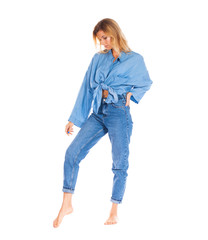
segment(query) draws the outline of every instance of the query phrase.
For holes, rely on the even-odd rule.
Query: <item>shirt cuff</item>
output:
[[[70,116],[68,120],[69,121],[71,122],[76,126],[80,128],[82,127],[83,123],[84,122],[82,122],[77,119]]]
[[[131,100],[136,103],[138,104],[139,102],[140,101],[136,99],[133,92],[130,91],[132,94],[130,98],[130,100]]]

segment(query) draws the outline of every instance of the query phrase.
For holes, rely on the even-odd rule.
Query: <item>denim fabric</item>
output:
[[[109,93],[106,99],[106,103],[117,103],[118,99],[118,95],[126,94],[128,92],[132,93],[130,100],[138,104],[144,95],[150,88],[153,82],[151,80],[142,55],[133,51],[125,53],[123,50],[117,58],[113,63],[114,57],[111,49],[106,53],[95,53],[90,63],[81,86],[75,103],[72,111],[68,120],[72,122],[75,125],[81,128],[84,123],[88,118],[91,108],[93,108],[93,112],[97,113],[101,103],[102,95],[102,90],[108,90]]]
[[[118,103],[106,103],[106,99],[102,98],[100,107],[97,114],[93,111],[81,128],[76,136],[71,143],[66,151],[65,158],[64,167],[64,171],[63,192],[67,192],[74,193],[76,183],[79,169],[79,164],[81,160],[85,158],[89,151],[107,132],[112,146],[112,157],[113,161],[112,166],[112,170],[114,174],[113,182],[112,195],[110,200],[115,203],[121,203],[124,195],[126,184],[126,180],[128,175],[127,172],[129,165],[128,156],[129,158],[129,149],[130,139],[132,132],[133,124],[129,106],[125,106],[126,102],[126,98],[125,95],[118,95]]]

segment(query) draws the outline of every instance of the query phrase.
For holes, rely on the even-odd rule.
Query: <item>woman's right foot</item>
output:
[[[67,206],[62,206],[57,217],[53,222],[53,227],[56,228],[59,226],[62,221],[62,220],[64,216],[69,214],[73,212],[73,210],[72,206],[69,206],[65,207]]]

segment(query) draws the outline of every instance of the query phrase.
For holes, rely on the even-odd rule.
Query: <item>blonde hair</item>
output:
[[[98,44],[100,48],[100,53],[107,53],[109,50],[106,49],[104,50],[101,49],[101,45],[99,40],[97,37],[97,35],[98,31],[102,30],[106,35],[110,36],[112,45],[112,47],[119,55],[121,51],[127,52],[131,52],[132,51],[129,46],[128,47],[127,41],[121,29],[118,24],[115,20],[109,18],[105,18],[98,22],[94,28],[93,33],[93,39],[96,49]],[[99,44],[97,43],[98,41],[99,43]]]

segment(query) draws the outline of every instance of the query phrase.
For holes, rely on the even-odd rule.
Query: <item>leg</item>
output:
[[[112,206],[109,218],[108,218],[104,224],[107,225],[116,224],[118,222],[117,211],[118,204],[114,203],[112,203]]]
[[[72,197],[72,193],[66,193],[64,192],[63,198],[63,202],[61,208],[57,217],[53,222],[53,227],[55,228],[59,226],[64,216],[69,214],[73,212],[72,203],[71,204]]]
[[[63,218],[66,214],[70,214],[73,210],[71,202],[72,196],[74,192],[76,182],[79,168],[79,164],[81,160],[85,157],[91,148],[106,134],[108,130],[104,126],[100,120],[93,114],[91,114],[87,121],[82,127],[66,151],[64,167],[64,176],[63,191],[64,193],[62,206],[56,219],[54,220],[53,224],[54,228],[59,226]]]
[[[108,126],[109,137],[112,145],[112,160],[113,158],[112,170],[114,174],[113,183],[112,195],[111,200],[114,203],[120,204],[122,201],[124,195],[126,184],[126,180],[128,175],[127,172],[129,165],[128,159],[129,155],[129,151],[130,137],[132,133],[132,122],[130,114],[129,108],[119,108],[121,109],[116,109],[117,111],[117,115],[113,115],[115,116],[108,122],[112,123]]]
[[[89,152],[92,147],[106,134],[108,130],[105,127],[101,121],[97,118],[95,114],[91,114],[90,116],[78,133],[68,148],[65,155],[64,169],[64,173],[63,192],[75,193],[74,192],[76,183],[79,169],[79,165],[82,159],[84,159]]]
[[[112,118],[106,119],[106,125],[108,129],[109,135],[110,140],[112,145],[112,153],[113,163],[112,170],[114,174],[113,183],[112,198],[111,196],[112,206],[109,218],[105,221],[105,225],[113,224],[117,223],[118,218],[117,215],[117,207],[122,201],[126,185],[126,179],[128,175],[127,172],[129,165],[128,161],[129,153],[129,148],[130,138],[132,133],[133,123],[131,118],[130,109],[129,107],[125,107],[125,102],[118,103],[117,106],[113,106],[113,105],[109,107],[109,112]]]

